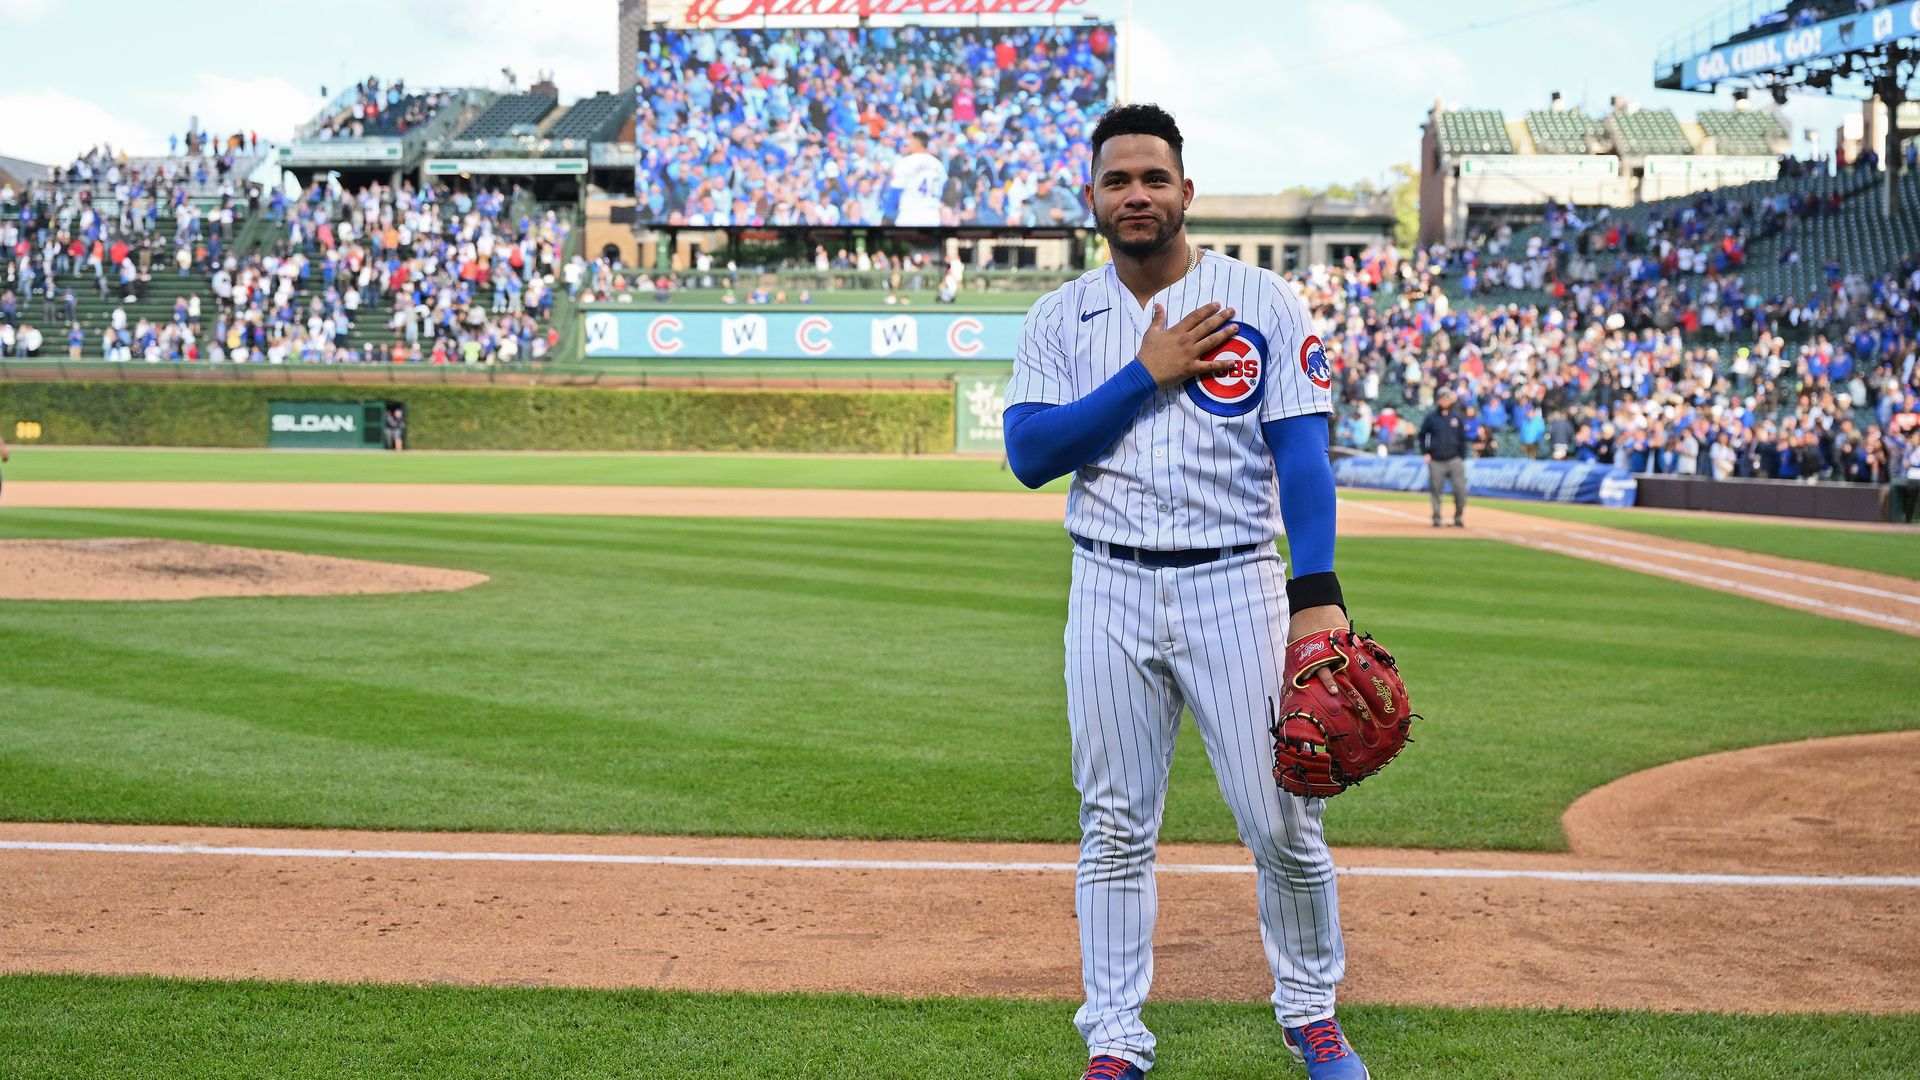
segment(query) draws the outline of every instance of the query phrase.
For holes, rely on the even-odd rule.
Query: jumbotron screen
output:
[[[637,52],[636,192],[640,224],[695,227],[846,227],[1058,229],[1092,224],[1079,190],[1087,175],[1093,126],[1112,101],[1117,36],[1111,23],[1073,26],[699,29],[643,31]]]

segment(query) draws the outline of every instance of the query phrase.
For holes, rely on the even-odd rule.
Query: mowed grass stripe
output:
[[[1763,521],[1750,522],[1648,511],[1619,512],[1597,507],[1502,502],[1503,508],[1566,521],[1611,527],[1666,538],[1854,568],[1910,578],[1920,578],[1920,529],[1905,531],[1853,530]]]
[[[811,488],[864,490],[1025,491],[998,460],[854,457],[544,454],[391,454],[316,451],[100,450],[18,447],[6,475],[13,480],[310,483],[315,482],[517,484]],[[1502,500],[1485,502],[1509,510],[1730,548],[1920,578],[1920,533],[1872,532],[1773,522],[1747,522],[1643,511],[1624,513],[1606,508]],[[1424,503],[1424,497],[1344,488],[1342,498]],[[1065,491],[1065,479],[1053,482],[1044,490]]]
[[[346,986],[0,975],[0,1054],[14,1080],[64,1080],[76,1076],[372,1080],[404,1075],[427,1080],[670,1077],[680,1080],[839,1080],[846,1077],[923,1077],[929,1080],[1056,1080],[1080,1069],[1086,1052],[1068,1022],[1073,1005],[1056,1002],[501,988]],[[1887,1080],[1912,1076],[1920,1017],[1679,1015],[1607,1011],[1474,1010],[1347,1005],[1341,1019],[1376,1076],[1498,1077],[1504,1080],[1607,1080],[1627,1076],[1664,1080],[1780,1080],[1812,1075]],[[1300,1073],[1282,1050],[1270,1007],[1260,1004],[1149,1004],[1145,1017],[1160,1038],[1155,1076],[1164,1080],[1266,1080]]]
[[[1803,524],[1766,520],[1752,521],[1646,510],[1621,510],[1603,507],[1502,499],[1470,501],[1468,515],[1471,527],[1473,506],[1479,504],[1520,513],[1756,553],[1920,579],[1920,530],[1861,530],[1825,527],[1814,521]],[[1427,497],[1342,488],[1340,497],[1362,501],[1388,501],[1427,506]]]
[[[999,459],[685,455],[659,454],[398,454],[349,451],[183,450],[85,450],[18,446],[5,474],[8,481],[519,484],[807,488],[951,491],[1026,491]],[[1065,491],[1066,480],[1059,480],[1047,489]]]
[[[0,536],[152,535],[450,566],[493,576],[466,592],[370,597],[222,599],[170,604],[0,603],[0,816],[9,819],[430,829],[1063,841],[1077,836],[1060,671],[1070,547],[1049,524],[490,517],[15,510],[0,516]],[[1424,717],[1414,748],[1374,782],[1329,806],[1330,833],[1338,843],[1553,850],[1563,844],[1557,817],[1578,794],[1633,770],[1704,753],[1795,738],[1914,726],[1905,691],[1911,651],[1899,636],[1492,541],[1345,540],[1341,558],[1354,615],[1398,654]],[[1232,841],[1234,832],[1190,723],[1173,766],[1165,835],[1171,840]]]

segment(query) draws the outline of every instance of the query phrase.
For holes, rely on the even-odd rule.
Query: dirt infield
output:
[[[34,824],[0,824],[0,970],[316,980],[1026,996],[1070,1000],[1079,993],[1070,846],[304,831]],[[1570,855],[1340,849],[1342,910],[1351,956],[1344,1001],[1465,1005],[1612,1007],[1668,1010],[1901,1012],[1919,1010],[1920,806],[1897,797],[1920,767],[1920,732],[1774,746],[1665,766],[1592,792],[1569,811]],[[1247,857],[1235,847],[1172,844],[1162,850],[1157,998],[1260,1001],[1270,990],[1255,927]],[[252,853],[19,849],[20,844],[201,845]],[[1791,782],[1801,771],[1838,771],[1865,772],[1854,797]],[[1870,867],[1893,878],[1782,882],[1751,874],[1834,875]]]

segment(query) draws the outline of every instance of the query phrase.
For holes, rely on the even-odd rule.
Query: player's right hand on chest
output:
[[[1235,327],[1232,321],[1235,311],[1216,302],[1198,308],[1172,326],[1166,326],[1164,305],[1155,303],[1149,327],[1143,336],[1137,357],[1160,387],[1172,387],[1194,378],[1220,375],[1232,371],[1234,359],[1209,362],[1205,359],[1234,337]]]

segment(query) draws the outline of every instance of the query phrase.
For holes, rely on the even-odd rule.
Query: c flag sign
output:
[[[970,317],[962,317],[955,320],[949,327],[947,333],[947,341],[950,349],[960,357],[971,357],[979,353],[983,347],[979,339],[984,329],[982,323],[977,319]]]
[[[809,356],[817,356],[827,353],[832,347],[832,343],[826,336],[832,325],[825,317],[811,316],[801,320],[795,332],[795,340],[798,347]]]
[[[681,320],[671,314],[655,318],[649,326],[647,338],[650,345],[656,352],[665,355],[671,355],[679,352],[684,343],[676,336],[684,328]]]

